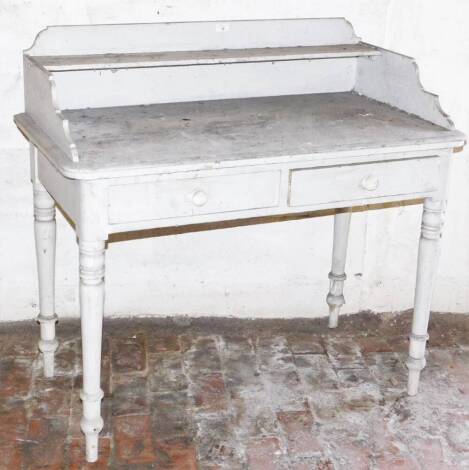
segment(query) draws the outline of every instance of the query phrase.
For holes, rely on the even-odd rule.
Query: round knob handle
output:
[[[196,190],[192,195],[192,200],[193,204],[199,207],[204,205],[208,202],[208,197],[207,193],[201,190]]]
[[[377,189],[379,185],[379,181],[378,177],[372,175],[368,175],[361,180],[360,186],[364,189],[368,191],[373,191]]]

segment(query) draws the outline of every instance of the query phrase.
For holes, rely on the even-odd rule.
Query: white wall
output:
[[[0,320],[32,318],[37,312],[37,294],[32,223],[32,201],[28,172],[27,144],[12,124],[12,115],[23,110],[22,93],[21,50],[30,46],[37,31],[50,24],[165,21],[176,20],[345,16],[353,23],[357,32],[364,40],[415,56],[420,64],[422,80],[427,89],[439,93],[445,110],[453,117],[458,128],[469,133],[469,47],[469,31],[465,24],[469,11],[469,4],[464,0],[426,1],[420,0],[332,0],[323,1],[230,0],[101,0],[73,2],[46,0],[0,0]],[[327,217],[111,243],[107,252],[107,315],[146,314],[166,315],[177,314],[231,315],[269,317],[319,316],[327,313],[325,301],[331,247],[332,219]],[[402,310],[411,307],[421,207],[400,207],[391,209],[353,214],[346,291],[346,313],[367,309],[378,311]],[[469,311],[469,232],[468,161],[463,152],[455,161],[440,273],[434,300],[434,310],[460,312]],[[58,218],[57,311],[60,316],[77,315],[77,252],[74,233],[59,213]]]

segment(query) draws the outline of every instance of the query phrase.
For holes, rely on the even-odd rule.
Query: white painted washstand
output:
[[[105,243],[110,233],[336,209],[330,289],[327,299],[330,309],[330,327],[336,327],[343,298],[344,272],[351,207],[386,202],[423,199],[423,216],[418,259],[414,317],[410,338],[408,394],[416,394],[421,370],[425,367],[425,343],[445,205],[448,170],[454,149],[464,145],[465,138],[441,109],[437,97],[423,90],[413,59],[360,42],[349,23],[343,19],[313,19],[74,26],[51,26],[39,34],[32,48],[24,52],[25,113],[14,116],[16,124],[31,144],[31,172],[34,191],[35,228],[40,294],[40,342],[46,376],[54,376],[54,354],[58,344],[55,333],[56,314],[54,309],[55,205],[59,206],[74,223],[79,241],[80,305],[83,352],[83,417],[80,425],[86,437],[86,457],[91,463],[98,457],[98,435],[102,428],[100,374],[101,341],[104,300]]]

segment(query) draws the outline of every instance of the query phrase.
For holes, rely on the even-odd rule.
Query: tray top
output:
[[[58,168],[67,176],[77,178],[103,177],[142,173],[143,168],[166,172],[239,165],[238,160],[245,164],[258,164],[279,157],[279,162],[297,156],[376,149],[378,153],[408,149],[418,150],[420,146],[443,143],[442,147],[449,147],[448,143],[460,145],[465,138],[460,132],[443,128],[384,104],[352,92],[222,100],[73,110],[62,112],[69,121],[72,138],[76,144],[81,160],[77,163],[70,162],[66,168]]]

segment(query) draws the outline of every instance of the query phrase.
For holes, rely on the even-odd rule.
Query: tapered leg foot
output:
[[[52,352],[46,352],[42,350],[43,355],[43,359],[44,375],[46,378],[50,378],[54,377],[55,367],[55,350]]]
[[[425,359],[417,359],[409,358],[406,363],[408,370],[408,379],[407,392],[409,396],[415,396],[418,392],[420,376],[421,370],[423,370],[426,364]]]
[[[100,415],[101,401],[103,397],[103,393],[100,389],[96,396],[87,395],[82,392],[81,397],[83,404],[84,413],[80,423],[82,432],[85,434],[86,456],[86,460],[89,462],[95,462],[98,460],[99,440],[99,434],[103,427],[103,421]]]
[[[90,434],[86,434],[86,460],[91,463],[96,462],[98,459],[98,433],[88,433]]]
[[[80,304],[83,362],[83,389],[81,395],[83,406],[83,416],[81,422],[81,427],[86,439],[86,457],[89,462],[95,462],[98,457],[98,436],[103,427],[103,421],[101,417],[101,402],[103,395],[100,385],[102,330],[102,326],[104,303],[104,260],[105,248],[104,241],[79,241],[80,258]]]
[[[444,201],[427,198],[424,202],[421,231],[419,246],[413,320],[409,348],[409,356],[406,364],[409,372],[408,379],[408,395],[413,396],[418,393],[420,374],[426,365],[425,350],[428,337],[427,333],[433,289],[440,250],[440,241],[443,222],[443,214],[445,205]]]
[[[55,335],[55,326],[57,319],[55,312],[55,257],[56,235],[55,208],[55,202],[38,180],[33,182],[34,196],[34,226],[39,286],[39,306],[40,312],[37,318],[40,325],[40,340],[37,346],[42,353],[44,365],[44,376],[49,377],[54,377],[54,355],[59,345]]]
[[[330,286],[329,292],[327,296],[326,301],[329,306],[329,328],[336,328],[338,325],[338,321],[341,308],[345,303],[343,293],[344,283],[346,279],[345,268],[347,247],[351,213],[351,209],[345,209],[347,210],[336,213],[334,217],[334,234],[333,245],[332,268],[329,274]]]

